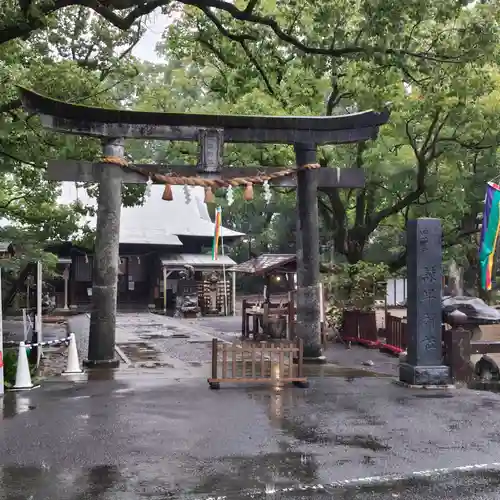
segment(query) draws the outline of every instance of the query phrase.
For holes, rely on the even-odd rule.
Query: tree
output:
[[[460,16],[461,10],[474,2],[466,0],[459,1],[449,0],[438,3],[415,0],[401,4],[388,0],[374,2],[367,0],[358,4],[355,8],[346,0],[338,0],[334,3],[324,0],[309,0],[299,3],[295,1],[280,2],[252,0],[232,2],[221,0],[108,0],[104,3],[97,0],[5,0],[0,11],[0,43],[30,36],[33,31],[45,28],[50,24],[54,15],[69,7],[78,6],[88,9],[118,29],[126,32],[139,20],[159,8],[166,14],[175,15],[186,6],[194,7],[211,22],[218,32],[232,40],[241,42],[256,41],[265,33],[303,53],[330,57],[386,55],[395,59],[408,56],[423,60],[441,60],[454,61],[463,57],[471,58],[475,52],[468,47],[462,52],[442,50],[434,42],[435,38],[428,38],[426,48],[413,43],[412,36],[415,31],[426,30],[426,34],[434,34],[439,38],[443,33],[428,33],[429,26],[448,21],[452,22]],[[311,31],[308,26],[323,18],[328,18],[329,36]],[[347,16],[355,9],[354,15]]]
[[[65,206],[58,203],[59,184],[45,180],[46,161],[52,158],[95,159],[100,153],[100,145],[96,140],[51,134],[42,129],[36,117],[27,115],[21,108],[16,85],[28,86],[57,98],[98,105],[117,105],[121,97],[116,90],[120,84],[138,73],[130,53],[143,31],[141,26],[124,33],[92,15],[88,9],[77,7],[59,12],[51,18],[50,30],[34,32],[29,40],[15,40],[0,45],[0,79],[3,91],[0,97],[0,217],[2,221],[0,239],[14,242],[18,250],[15,258],[1,264],[12,270],[12,278],[27,261],[43,257],[50,264],[54,260],[42,251],[47,242],[72,239],[78,235],[80,217],[88,211],[77,202]],[[8,6],[8,2],[0,5],[0,13]],[[126,199],[131,190],[125,192]]]
[[[318,33],[335,33],[338,44],[348,40],[355,31],[361,40],[371,40],[376,45],[406,42],[413,49],[398,54],[376,51],[345,55],[317,52],[313,55],[282,42],[263,29],[253,38],[234,35],[240,24],[233,23],[222,34],[215,18],[186,7],[165,36],[165,50],[179,59],[191,54],[196,65],[216,73],[206,85],[226,103],[221,110],[244,113],[287,114],[329,114],[381,106],[385,102],[392,101],[391,123],[383,128],[380,140],[352,146],[321,148],[320,160],[323,165],[357,166],[368,172],[366,189],[344,193],[334,190],[321,194],[320,205],[323,221],[335,243],[336,250],[352,264],[363,258],[371,243],[388,233],[401,233],[408,218],[420,215],[439,216],[444,220],[447,246],[477,231],[477,225],[471,228],[469,221],[475,219],[483,180],[493,176],[494,155],[488,153],[496,149],[498,131],[496,105],[492,106],[499,85],[496,65],[498,34],[498,6],[488,3],[463,7],[454,3],[434,4],[427,9],[412,3],[395,7],[389,11],[382,8],[369,17],[364,15],[369,7],[367,3],[327,11],[321,2],[303,6],[289,3],[288,13],[298,19],[304,39],[318,39]],[[434,56],[435,52],[457,55],[454,63]],[[482,158],[480,171],[472,171],[469,159]],[[404,261],[401,256],[393,255],[398,266]],[[466,186],[460,186],[465,176]],[[420,53],[428,57],[415,57]]]

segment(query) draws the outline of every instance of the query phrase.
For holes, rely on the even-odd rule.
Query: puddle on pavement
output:
[[[304,364],[304,375],[308,377],[329,377],[350,379],[372,377],[392,377],[388,374],[383,374],[359,368],[345,367],[333,364],[313,365]]]
[[[372,436],[356,434],[350,435],[344,435],[332,434],[326,431],[322,427],[314,425],[308,425],[303,422],[286,418],[282,418],[279,425],[283,431],[299,441],[306,444],[314,444],[335,446],[339,446],[349,448],[356,448],[368,450],[375,452],[382,451],[386,451],[391,448]]]
[[[145,342],[133,342],[135,343],[128,342],[130,343],[117,344],[122,350],[129,359],[133,362],[154,361],[158,361],[158,352],[151,346]]]
[[[36,409],[36,406],[33,405],[30,397],[22,394],[6,393],[1,401],[2,409],[2,415],[3,419],[9,419],[26,412]]]
[[[63,490],[75,491],[75,498],[103,498],[110,491],[114,491],[125,483],[125,478],[118,467],[111,465],[101,465],[96,467],[74,470],[69,473],[62,468],[58,473],[46,466],[39,467],[29,466],[4,466],[0,468],[0,472],[2,479],[0,486],[0,498],[51,498],[54,491],[54,481]]]
[[[414,396],[415,398],[428,399],[439,399],[452,398],[455,396],[454,395],[448,392],[443,391],[443,392],[430,393],[422,394],[415,394]]]
[[[318,479],[318,467],[314,455],[297,451],[291,450],[286,443],[278,443],[280,450],[276,452],[259,454],[251,456],[228,456],[217,459],[218,465],[217,470],[212,462],[196,471],[196,476],[202,478],[199,484],[192,490],[184,493],[202,495],[225,495],[229,498],[244,498],[235,492],[256,490],[263,492],[271,493],[276,485],[282,487],[293,486],[298,483],[305,484],[315,484]],[[261,498],[265,495],[254,497]]]
[[[115,374],[116,370],[112,369],[91,369],[86,372],[87,381],[104,381],[115,380]]]
[[[375,452],[380,451],[386,451],[390,449],[390,447],[382,443],[373,436],[361,435],[337,435],[334,439],[334,445],[358,448],[371,450]]]
[[[150,363],[138,363],[133,365],[134,367],[143,368],[153,369],[158,368],[174,368],[174,365],[164,362],[154,362]]]
[[[139,335],[141,339],[147,340],[164,339],[168,338],[169,337],[168,335],[156,334],[149,334],[147,335]]]
[[[290,416],[289,408],[298,408],[302,403],[308,403],[304,392],[291,389],[275,389],[248,392],[248,398],[266,404],[268,417],[273,426],[280,429],[283,433],[301,442],[309,445],[313,444],[369,450],[375,452],[386,451],[391,448],[372,435],[352,434],[338,434],[330,432],[324,425],[310,423],[310,413],[299,417]],[[363,415],[363,425],[376,425],[379,421],[369,415]]]

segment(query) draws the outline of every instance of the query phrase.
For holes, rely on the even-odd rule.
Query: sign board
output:
[[[402,306],[406,305],[407,293],[407,281],[404,277],[399,279],[388,279],[387,281],[386,296],[387,306]]]

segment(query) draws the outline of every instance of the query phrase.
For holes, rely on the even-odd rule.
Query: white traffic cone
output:
[[[67,369],[62,374],[77,374],[82,373],[79,362],[77,349],[76,345],[75,334],[71,332],[70,336],[70,340],[68,350]]]
[[[17,362],[16,377],[15,384],[12,390],[28,390],[34,388],[32,382],[29,368],[29,364],[27,355],[25,341],[20,341]]]

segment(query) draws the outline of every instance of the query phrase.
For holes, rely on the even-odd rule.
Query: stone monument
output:
[[[218,275],[215,272],[210,275],[208,279],[209,287],[209,309],[207,312],[208,315],[219,315],[219,311],[217,307],[217,295],[219,279]]]
[[[445,385],[450,383],[450,374],[449,367],[442,365],[442,308],[441,304],[442,270],[442,233],[440,219],[423,218],[407,222],[407,293],[408,315],[408,342],[406,362],[400,365],[400,381],[412,385]]]
[[[193,267],[189,265],[185,265],[184,270],[180,272],[180,278],[178,286],[174,316],[178,318],[185,317],[200,317],[201,312],[198,301],[198,288],[197,283],[194,277],[196,275]]]

